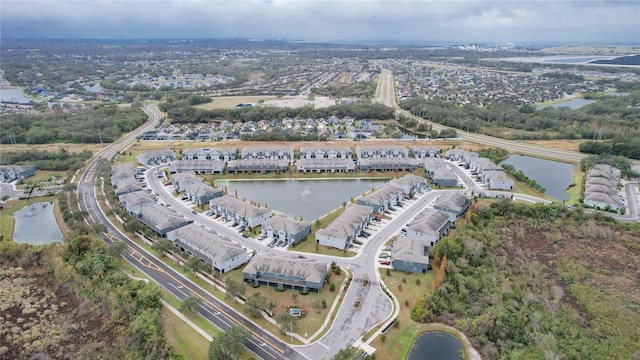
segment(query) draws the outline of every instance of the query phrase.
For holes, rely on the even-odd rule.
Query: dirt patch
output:
[[[37,355],[43,358],[62,359],[82,359],[99,358],[99,354],[106,354],[119,337],[117,329],[109,323],[107,315],[103,309],[81,300],[63,286],[57,283],[51,274],[40,271],[18,268],[2,268],[0,272],[0,343],[0,359],[27,359]]]

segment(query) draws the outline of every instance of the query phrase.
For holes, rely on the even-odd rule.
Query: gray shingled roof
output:
[[[167,229],[184,223],[188,221],[184,217],[173,210],[169,208],[157,204],[152,206],[146,207],[139,210],[136,213],[140,214],[144,220],[149,223],[154,225],[158,230]]]
[[[262,226],[267,226],[279,231],[283,231],[289,234],[296,234],[305,229],[311,224],[306,221],[299,222],[281,215],[276,215],[262,223]]]
[[[371,193],[367,195],[360,198],[360,200],[364,201],[371,204],[381,205],[387,202],[391,199],[396,198],[398,195],[403,193],[402,189],[388,184],[385,184]]]
[[[427,208],[416,216],[411,222],[406,225],[407,229],[412,230],[427,235],[434,235],[439,233],[441,229],[447,225],[450,222],[448,213],[431,208]]]
[[[129,193],[119,196],[119,201],[124,204],[127,209],[133,206],[149,203],[155,203],[155,199],[150,195],[145,192],[141,191],[137,191]]]
[[[428,245],[426,241],[408,237],[400,237],[394,242],[391,254],[393,261],[397,260],[417,263],[428,264],[429,260],[428,253],[425,255],[424,247]]]
[[[217,264],[223,263],[246,252],[241,245],[231,242],[227,237],[223,237],[211,232],[206,229],[195,224],[189,224],[189,225],[170,231],[167,235],[169,238],[176,239],[197,250],[203,254],[209,254]]]
[[[398,179],[392,179],[391,182],[394,182],[402,186],[406,186],[413,187],[414,185],[418,185],[424,183],[426,183],[426,179],[422,177],[409,173]]]
[[[339,239],[345,239],[352,234],[357,227],[362,224],[365,219],[373,213],[373,208],[363,205],[353,204],[349,204],[341,214],[330,224],[324,229],[319,230],[317,233]]]
[[[198,183],[190,185],[185,189],[190,193],[196,195],[197,197],[201,197],[218,193],[222,193],[222,190],[218,188],[214,188],[209,185],[205,183]]]
[[[321,263],[311,259],[290,258],[271,254],[257,254],[251,260],[244,269],[242,273],[257,274],[259,279],[261,274],[273,275],[284,278],[299,278],[310,283],[322,283],[327,270],[327,263]],[[282,279],[286,283],[290,281]]]
[[[441,208],[449,209],[454,211],[459,212],[466,208],[470,199],[466,194],[459,192],[446,192],[435,201],[434,206],[443,207]]]
[[[272,211],[267,208],[259,208],[236,198],[228,195],[223,195],[223,196],[210,200],[210,205],[214,205],[224,209],[227,209],[234,213],[239,215],[247,219],[255,218],[263,214]]]

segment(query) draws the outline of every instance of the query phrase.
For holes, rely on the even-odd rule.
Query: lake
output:
[[[569,196],[565,191],[571,183],[573,172],[573,165],[565,163],[526,156],[518,155],[513,155],[501,163],[513,165],[515,169],[520,170],[529,178],[533,179],[546,189],[546,194],[558,200],[568,200]]]
[[[590,100],[578,98],[579,99],[575,99],[568,101],[566,101],[549,105],[546,105],[555,108],[568,107],[573,110],[577,109],[584,106],[588,105],[594,102],[594,100]]]
[[[15,227],[13,237],[14,241],[20,243],[26,243],[34,245],[40,245],[47,244],[51,242],[62,242],[63,237],[60,229],[56,221],[53,211],[54,206],[52,202],[37,202],[26,206],[12,215],[15,219]]]
[[[219,180],[215,182],[221,188],[227,187],[227,193],[233,196],[237,193],[238,197],[247,201],[253,200],[263,206],[268,205],[274,212],[294,218],[302,218],[307,221],[311,222],[347,202],[376,186],[382,185],[385,181],[381,180],[359,179],[312,179],[308,180],[302,179],[287,179],[283,180],[251,180],[247,181],[229,180]]]
[[[463,349],[462,343],[453,335],[445,332],[433,331],[423,333],[416,338],[413,343],[409,354],[406,360],[458,360],[463,358],[460,354]]]
[[[2,88],[0,91],[0,102],[4,102],[24,104],[29,104],[35,100],[28,98],[24,96],[22,89],[18,88]]]

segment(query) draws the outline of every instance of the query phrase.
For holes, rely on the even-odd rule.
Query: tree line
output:
[[[0,130],[0,144],[10,144],[14,135],[16,143],[23,144],[45,144],[57,142],[80,143],[110,143],[117,139],[124,133],[132,131],[148,120],[147,116],[140,108],[119,108],[114,105],[97,105],[88,110],[73,114],[62,113],[54,114],[8,114],[2,116],[2,126]]]
[[[168,102],[160,105],[161,110],[167,112],[173,123],[206,123],[217,120],[226,120],[240,121],[244,122],[277,119],[301,117],[304,118],[327,118],[333,115],[341,118],[348,116],[358,119],[394,119],[394,109],[381,104],[375,104],[363,102],[359,102],[355,104],[337,105],[317,109],[312,106],[307,106],[296,108],[284,108],[260,106],[248,107],[229,109],[215,109],[209,110],[197,108],[183,103],[176,102],[170,103]]]
[[[620,135],[640,137],[640,131],[637,126],[640,121],[640,109],[636,107],[640,100],[640,93],[633,93],[627,96],[603,96],[598,101],[574,110],[565,107],[557,108],[547,107],[540,109],[528,104],[523,105],[507,102],[482,107],[471,104],[460,105],[438,99],[411,98],[401,101],[399,105],[414,115],[433,122],[463,130],[512,140],[573,139],[591,139],[600,134],[603,139],[612,139]]]
[[[640,318],[637,311],[628,311],[625,304],[631,296],[613,296],[604,289],[609,276],[625,276],[608,272],[605,276],[592,281],[589,274],[602,272],[609,265],[598,262],[610,258],[613,264],[620,255],[631,261],[638,258],[638,249],[628,240],[640,237],[640,228],[635,224],[617,224],[602,214],[586,214],[580,209],[571,210],[561,205],[527,205],[504,200],[487,207],[472,209],[465,223],[456,234],[441,239],[434,248],[434,271],[443,273],[431,294],[425,294],[411,311],[411,318],[419,322],[441,322],[454,326],[466,334],[485,359],[514,358],[633,358],[640,355],[637,345],[640,337],[637,324]],[[590,252],[594,242],[606,244],[614,242],[622,247],[617,252],[595,256],[601,260],[581,259],[579,249]],[[602,346],[602,338],[607,338],[608,346]]]
[[[79,153],[72,153],[62,149],[56,152],[52,152],[43,150],[29,149],[22,151],[15,151],[13,150],[5,151],[0,159],[0,165],[35,165],[37,170],[64,171],[74,171],[81,168],[86,160],[92,157],[93,153],[89,150],[85,150]]]

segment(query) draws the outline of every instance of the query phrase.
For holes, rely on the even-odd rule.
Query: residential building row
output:
[[[391,253],[391,267],[397,270],[418,273],[426,273],[429,266],[429,249],[435,245],[442,237],[447,235],[450,228],[468,209],[471,203],[471,197],[461,192],[449,192],[444,194],[435,201],[432,207],[425,209],[407,224],[405,230],[405,236],[396,238]]]
[[[132,163],[113,165],[111,177],[114,190],[122,206],[131,214],[160,237],[166,237],[179,249],[199,258],[207,267],[223,274],[248,262],[248,254],[241,246],[220,235],[194,223],[169,207],[157,203],[155,198],[145,191],[136,179],[136,169]],[[173,174],[172,179],[178,191],[183,191],[189,199],[200,205],[209,202],[212,213],[251,227],[262,225],[262,233],[290,244],[297,243],[311,232],[311,224],[303,221],[299,222],[282,216],[271,217],[271,210],[257,207],[235,198],[223,194],[220,189],[214,188],[205,183],[192,171]],[[304,291],[319,292],[324,284],[329,264],[298,258],[275,258],[271,256],[255,255],[243,270],[244,281],[256,285],[264,285]]]
[[[171,173],[186,171],[193,171],[199,174],[221,174],[226,167],[229,172],[238,173],[277,173],[287,171],[290,164],[295,163],[297,171],[305,173],[310,172],[352,172],[356,170],[352,151],[350,146],[301,146],[297,161],[294,157],[295,153],[293,147],[263,147],[255,146],[245,147],[238,155],[238,149],[230,147],[210,148],[193,148],[182,150],[181,159],[177,161],[175,152],[171,150],[160,150],[139,154],[137,158],[139,163],[146,166],[153,166],[165,163],[170,163],[169,169]],[[438,157],[440,153],[438,149],[432,146],[414,146],[409,149],[401,145],[357,145],[355,149],[360,171],[414,171],[422,164],[418,159]],[[409,158],[409,152],[414,156]]]
[[[610,209],[614,211],[619,211],[625,205],[622,197],[618,195],[618,185],[621,174],[620,170],[609,165],[603,164],[597,164],[585,174],[585,178],[584,197],[583,204],[590,207],[604,209]]]

